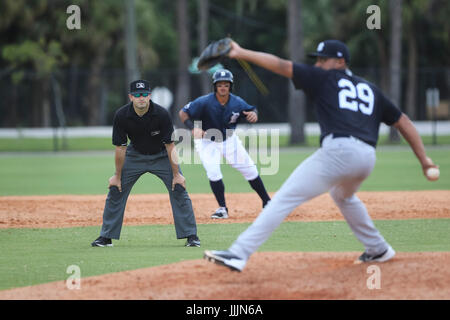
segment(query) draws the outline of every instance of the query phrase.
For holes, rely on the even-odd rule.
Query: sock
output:
[[[260,177],[259,175],[258,177],[253,180],[249,180],[249,182],[251,186],[257,193],[259,195],[263,202],[263,207],[268,203],[266,202],[270,201],[270,198]]]
[[[225,198],[225,187],[222,180],[223,179],[216,181],[209,181],[210,183],[211,188],[220,207],[226,207]]]

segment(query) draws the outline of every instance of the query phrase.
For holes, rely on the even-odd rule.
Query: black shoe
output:
[[[200,239],[196,236],[198,235],[190,235],[192,236],[188,236],[185,246],[188,247],[200,247]]]
[[[113,246],[112,242],[110,238],[106,238],[101,236],[94,241],[90,244],[94,247],[107,247],[105,246],[111,247]]]

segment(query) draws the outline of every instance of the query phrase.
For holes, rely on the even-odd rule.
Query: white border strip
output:
[[[69,138],[84,137],[106,137],[110,138],[112,135],[112,126],[99,126],[97,127],[69,127],[64,130],[61,128],[0,128],[0,138],[52,138],[55,134],[59,137],[64,135]],[[433,135],[434,125],[436,130],[436,135],[450,135],[450,121],[439,121],[435,124],[431,121],[416,121],[414,123],[420,135]],[[239,128],[244,130],[249,129],[264,129],[268,130],[273,129],[278,129],[280,135],[290,135],[290,127],[288,123],[265,123],[263,124],[239,124]],[[305,128],[305,135],[319,135],[320,133],[319,125],[316,123],[306,123]],[[381,124],[380,129],[380,136],[389,133],[389,128],[386,124]]]

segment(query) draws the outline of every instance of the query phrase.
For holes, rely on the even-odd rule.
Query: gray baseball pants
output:
[[[149,172],[155,175],[163,181],[169,193],[170,202],[173,216],[177,239],[187,238],[188,236],[197,234],[196,222],[190,198],[186,190],[177,184],[172,192],[172,185],[173,175],[169,159],[166,150],[154,155],[144,155],[135,150],[130,144],[127,148],[125,162],[122,171],[121,181],[122,192],[119,192],[117,187],[111,187],[106,200],[103,215],[103,223],[100,235],[107,238],[119,239],[123,222],[124,213],[128,197],[133,186],[142,174]]]
[[[370,174],[375,164],[376,159],[375,148],[355,138],[333,138],[329,135],[323,140],[322,147],[300,164],[294,171],[253,223],[237,239],[228,250],[246,260],[269,238],[272,233],[281,223],[296,207],[309,200],[328,191],[337,205],[357,239],[363,244],[368,254],[380,254],[388,248],[388,244],[374,225],[365,206],[355,194],[361,184]]]

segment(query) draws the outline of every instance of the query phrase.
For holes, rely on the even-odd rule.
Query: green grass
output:
[[[51,138],[0,138],[0,151],[3,152],[7,151],[11,152],[34,151],[46,151],[63,150],[63,143],[61,139],[56,141]],[[113,148],[111,138],[93,138],[73,138],[67,139],[67,145],[65,146],[65,150],[72,151],[107,150],[112,150]]]
[[[80,266],[82,277],[147,267],[201,258],[204,249],[224,249],[230,245],[249,224],[206,224],[198,226],[203,248],[184,248],[184,240],[175,239],[174,225],[124,226],[121,241],[115,241],[115,248],[92,248],[89,243],[98,236],[100,226],[56,229],[0,229],[0,290],[10,288],[67,279],[70,275],[66,273],[68,265]],[[94,153],[78,153],[12,154],[0,156],[0,195],[94,194],[107,194],[107,181],[114,171],[113,152],[104,154]],[[377,163],[373,173],[363,184],[362,190],[378,191],[391,190],[450,190],[450,148],[429,148],[428,153],[440,166],[441,176],[438,182],[428,182],[423,176],[418,162],[409,148],[378,148]],[[362,246],[355,238],[344,221],[331,222],[284,222],[259,250],[263,251],[362,251]],[[399,251],[450,251],[450,219],[426,220],[378,221],[374,222],[387,240]],[[312,153],[313,149],[299,148],[280,153],[278,174],[262,176],[268,190],[272,192],[277,190],[299,163]],[[187,180],[189,193],[210,193],[210,188],[202,164],[192,165],[182,164],[182,169]],[[249,185],[239,173],[226,164],[222,168],[227,192],[253,192]],[[131,193],[166,193],[164,184],[152,175],[148,174],[141,178]]]
[[[83,277],[148,267],[201,258],[204,249],[226,249],[249,224],[203,224],[198,226],[202,248],[184,248],[184,239],[176,239],[173,225],[133,226],[124,226],[121,241],[114,241],[113,248],[90,248],[90,242],[96,238],[100,227],[85,227],[54,229],[0,229],[0,290],[11,288],[68,279],[69,275],[66,271],[69,265],[79,265]],[[268,241],[262,245],[259,251],[301,251],[305,252],[322,251],[362,251],[364,247],[356,240],[344,220],[334,222],[285,222],[276,230]],[[399,252],[450,251],[450,219],[437,219],[435,220],[380,220],[375,222],[381,233]]]
[[[53,138],[0,138],[0,152],[16,152],[39,151],[62,151],[60,150],[72,151],[112,150],[114,147],[112,144],[111,138],[67,138],[63,146],[63,139],[54,140]],[[388,145],[407,145],[406,141],[403,139],[398,143],[394,143],[390,142],[387,135],[381,135],[379,141],[379,146]],[[301,146],[318,147],[319,145],[319,137],[314,135],[310,135],[306,137],[306,142]],[[436,140],[436,145],[450,145],[450,136],[438,136]],[[279,147],[289,147],[289,136],[281,135],[279,138]],[[432,136],[422,136],[425,145],[433,145],[434,143]],[[245,144],[247,145],[249,138],[243,139]],[[269,138],[268,145],[270,146],[271,141]]]
[[[114,160],[113,153],[104,155],[85,153],[76,155],[60,153],[45,154],[5,155],[0,157],[0,195],[36,195],[59,194],[107,194],[107,181],[114,171]],[[419,164],[412,151],[407,148],[401,148],[397,150],[378,150],[377,155],[377,161],[374,171],[364,183],[361,190],[375,191],[392,190],[425,190],[450,189],[450,149],[432,149],[427,153],[440,165],[441,177],[437,182],[429,182],[424,178]],[[291,173],[313,150],[303,150],[299,148],[298,151],[280,152],[279,157],[278,172],[274,175],[263,175],[262,178],[269,192],[276,192]],[[181,168],[187,180],[188,193],[210,193],[210,187],[203,166],[199,164],[182,164]],[[238,171],[225,164],[222,167],[226,192],[253,192],[250,186]],[[132,190],[132,194],[153,193],[166,193],[165,187],[159,179],[149,173],[140,178]],[[268,168],[269,164],[265,166],[260,165],[260,168]]]

